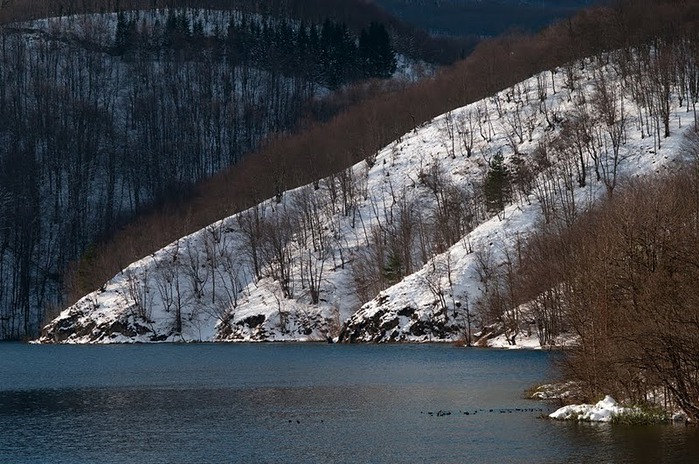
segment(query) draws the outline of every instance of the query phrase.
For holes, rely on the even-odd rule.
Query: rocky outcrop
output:
[[[44,327],[39,342],[44,343],[69,343],[75,341],[82,343],[110,343],[118,340],[129,339],[136,341],[161,341],[167,339],[167,335],[159,335],[155,333],[146,321],[132,313],[111,318],[96,319],[92,317],[92,309],[76,306],[70,312],[63,314]]]
[[[339,335],[338,341],[343,343],[370,342],[384,343],[399,342],[453,341],[459,339],[463,334],[463,326],[456,321],[459,314],[439,306],[438,302],[434,302],[422,307],[407,305],[398,307],[390,304],[388,295],[381,293],[371,302],[363,307],[348,320]]]

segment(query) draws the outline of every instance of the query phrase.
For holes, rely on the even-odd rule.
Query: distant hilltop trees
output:
[[[136,16],[119,12],[114,40],[111,52],[117,55],[149,52],[153,53],[168,52],[195,54],[205,49],[224,56],[237,66],[246,65],[292,77],[299,77],[331,89],[363,79],[372,78],[389,79],[397,69],[396,55],[390,35],[383,23],[372,22],[356,36],[346,24],[327,19],[321,24],[292,21],[282,18],[260,18],[253,15],[232,16],[226,30],[215,28],[207,31],[201,19],[191,19],[186,10],[172,10],[164,23],[139,23]]]

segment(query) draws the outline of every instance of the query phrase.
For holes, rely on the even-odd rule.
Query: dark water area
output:
[[[583,8],[609,2],[605,0],[458,0],[374,0],[378,4],[404,21],[431,32],[432,34],[462,37],[492,37],[508,31],[517,30],[532,33],[558,20],[571,16]]]
[[[551,368],[553,354],[530,351],[499,351],[457,348],[445,345],[401,345],[231,344],[96,346],[45,346],[0,343],[0,463],[107,463],[330,462],[347,463],[476,462],[488,463],[669,462],[699,462],[699,432],[683,426],[638,427],[551,422],[538,417],[554,407],[522,398],[525,389],[556,374]]]

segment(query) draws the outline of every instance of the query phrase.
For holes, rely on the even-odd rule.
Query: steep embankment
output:
[[[489,283],[488,272],[503,272],[512,261],[507,252],[541,221],[570,221],[629,176],[642,176],[671,168],[679,157],[684,132],[691,129],[694,114],[680,105],[676,90],[642,99],[635,86],[648,76],[619,73],[620,60],[654,59],[656,52],[634,56],[617,52],[534,76],[487,99],[447,113],[418,128],[344,172],[278,196],[181,239],[126,268],[97,291],[86,296],[45,327],[40,342],[99,343],[145,341],[252,340],[318,340],[337,337],[342,341],[445,341],[461,338],[474,319],[477,302]],[[516,333],[537,321],[518,317]],[[667,101],[667,114],[655,110]]]

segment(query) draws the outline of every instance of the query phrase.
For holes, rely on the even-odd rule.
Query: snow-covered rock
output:
[[[596,403],[595,405],[585,404],[565,406],[548,415],[550,418],[558,420],[571,420],[593,422],[611,422],[614,416],[627,413],[638,411],[634,408],[621,407],[611,396],[607,395],[604,399]]]

